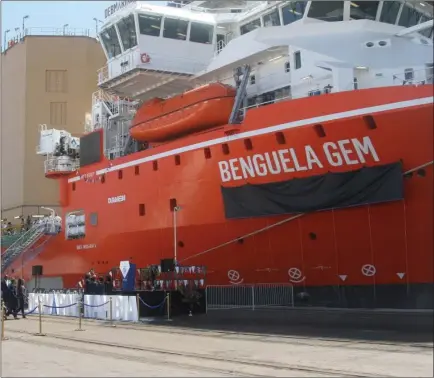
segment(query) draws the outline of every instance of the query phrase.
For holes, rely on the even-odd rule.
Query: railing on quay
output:
[[[271,283],[265,284],[250,284],[228,285],[209,285],[206,289],[206,308],[207,312],[211,310],[246,309],[254,310],[264,308],[294,308],[294,296],[293,285],[289,284]]]

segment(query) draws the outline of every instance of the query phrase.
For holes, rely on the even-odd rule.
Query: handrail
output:
[[[16,243],[17,245],[22,239],[26,237],[26,235],[31,235],[33,231],[38,231],[40,226],[41,225],[37,223],[33,225],[32,226],[32,227],[21,235],[16,241],[9,246],[5,252],[6,253],[7,251],[16,247]]]

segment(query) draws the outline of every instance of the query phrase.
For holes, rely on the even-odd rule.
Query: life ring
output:
[[[144,63],[149,63],[151,59],[149,55],[145,53],[141,54],[141,62]]]

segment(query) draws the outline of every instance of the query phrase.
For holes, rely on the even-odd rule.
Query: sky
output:
[[[22,18],[27,15],[30,17],[25,21],[25,28],[38,28],[47,30],[54,28],[62,29],[64,24],[69,24],[69,28],[90,29],[91,35],[95,36],[95,24],[94,17],[100,20],[104,21],[104,10],[117,1],[37,1],[1,0],[2,5],[2,13],[1,17],[2,21],[2,25],[1,37],[4,38],[4,31],[11,30],[7,35],[8,39],[16,35],[15,28],[22,28]],[[168,1],[153,1],[153,3],[160,5],[165,5]]]

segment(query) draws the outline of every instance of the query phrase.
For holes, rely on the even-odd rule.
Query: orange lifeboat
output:
[[[162,142],[195,132],[223,125],[227,123],[234,103],[236,92],[234,88],[218,83],[213,83],[192,90],[166,100],[156,98],[145,103],[139,108],[133,121],[130,133],[135,140],[143,142]]]

